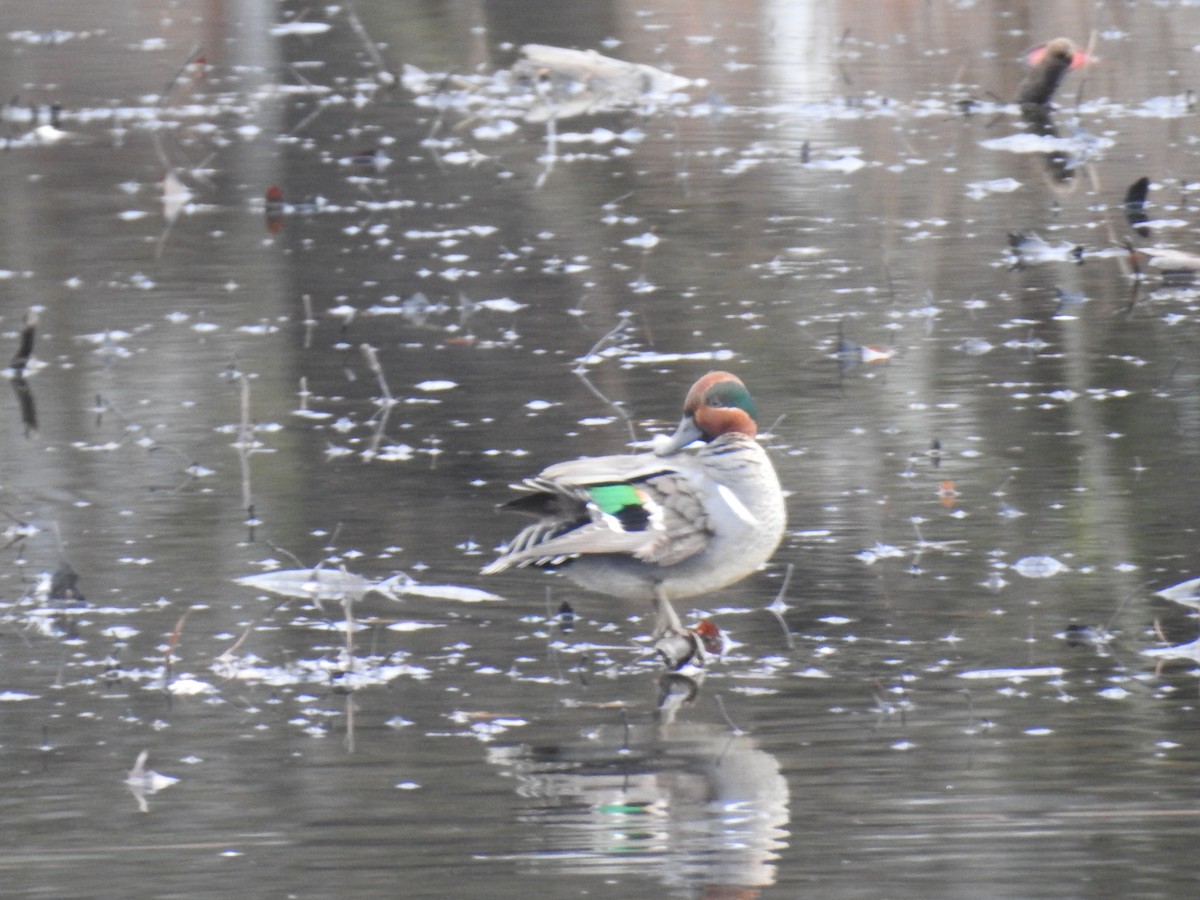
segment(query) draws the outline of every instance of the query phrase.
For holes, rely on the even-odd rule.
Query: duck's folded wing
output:
[[[701,490],[688,474],[660,460],[619,456],[574,461],[555,465],[517,487],[526,494],[504,505],[509,508],[534,515],[538,520],[516,535],[502,556],[483,570],[486,575],[514,566],[559,564],[570,558],[588,554],[622,554],[656,565],[671,566],[703,549],[711,533]]]

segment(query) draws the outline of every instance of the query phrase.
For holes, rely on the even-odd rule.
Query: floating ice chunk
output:
[[[646,250],[653,249],[660,241],[659,237],[652,232],[648,231],[638,236],[629,238],[622,241],[626,245],[636,247]]]
[[[400,462],[409,461],[414,458],[415,449],[411,446],[406,444],[389,444],[382,448],[378,453],[375,458],[381,461],[388,462]]]
[[[971,356],[979,356],[987,353],[994,349],[994,345],[983,338],[973,337],[965,340],[955,348]]]
[[[855,557],[869,565],[881,559],[896,558],[906,556],[905,551],[893,545],[888,545],[881,542],[877,542],[871,547],[859,552]]]
[[[293,21],[275,25],[270,28],[269,32],[270,36],[284,36],[293,35],[308,36],[325,33],[331,30],[331,24],[326,22]]]
[[[1027,578],[1048,578],[1067,570],[1068,567],[1053,557],[1045,556],[1029,556],[1019,560],[1011,567],[1017,572]]]
[[[816,159],[806,164],[807,168],[840,172],[844,174],[850,174],[863,168],[866,164],[861,158],[854,156],[843,156],[835,159]]]
[[[1061,667],[1055,666],[1046,666],[1042,667],[1012,668],[999,668],[968,670],[959,673],[958,677],[966,679],[979,680],[1001,679],[1018,682],[1031,678],[1051,678],[1061,676],[1065,670]]]
[[[411,621],[400,621],[386,626],[387,630],[402,632],[412,632],[421,630],[446,627],[446,623],[435,623]]]
[[[518,130],[518,125],[510,119],[499,119],[490,123],[477,126],[472,133],[477,140],[497,140],[511,135]]]
[[[478,301],[477,305],[483,308],[499,312],[514,313],[524,308],[528,305],[519,303],[507,297],[492,299]]]
[[[109,331],[78,335],[77,340],[84,341],[99,346],[111,343],[115,343],[129,339],[133,336],[131,333],[120,330],[113,330]]]
[[[617,134],[608,129],[598,127],[589,132],[570,132],[560,133],[557,138],[559,142],[568,144],[577,143],[592,143],[598,145],[604,145],[612,142],[617,138]]]
[[[829,679],[833,677],[825,670],[815,667],[810,667],[793,673],[794,677],[821,679]]]
[[[419,390],[430,392],[445,391],[458,387],[458,383],[448,380],[429,380],[418,383],[415,387]]]
[[[1021,182],[1010,177],[971,183],[967,184],[967,196],[973,199],[981,199],[991,194],[1013,192],[1022,186]]]
[[[1190,115],[1194,112],[1195,102],[1189,92],[1184,94],[1152,97],[1145,100],[1140,106],[1130,109],[1129,113],[1134,116],[1153,118],[1175,118]]]
[[[180,696],[194,696],[217,693],[217,689],[210,684],[188,675],[183,675],[171,681],[169,687],[169,693]]]

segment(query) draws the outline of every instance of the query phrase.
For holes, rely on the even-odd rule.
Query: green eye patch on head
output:
[[[713,385],[705,396],[705,401],[708,406],[719,408],[739,408],[748,413],[752,419],[757,419],[757,412],[755,404],[748,390],[740,382],[722,381]]]

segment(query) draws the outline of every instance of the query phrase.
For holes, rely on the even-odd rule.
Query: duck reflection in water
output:
[[[568,742],[491,748],[488,760],[515,781],[515,791],[524,802],[519,814],[523,823],[540,826],[524,830],[526,845],[516,853],[534,871],[550,873],[554,870],[645,879],[650,872],[667,888],[683,889],[688,895],[709,898],[754,898],[776,881],[776,860],[788,841],[789,791],[776,757],[756,746],[753,739],[715,724],[660,722],[643,726],[613,723],[589,731],[585,737]],[[675,683],[681,676],[667,674],[663,679]]]

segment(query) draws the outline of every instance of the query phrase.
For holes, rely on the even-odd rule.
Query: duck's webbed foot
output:
[[[703,619],[693,629],[684,627],[663,591],[658,589],[655,596],[656,622],[653,647],[667,668],[675,672],[690,666],[702,669],[711,657],[722,655],[725,645],[725,639],[720,630],[710,619]]]
[[[702,670],[708,660],[708,654],[702,642],[690,630],[677,633],[668,633],[658,638],[654,643],[653,647],[666,668],[674,673],[691,666]]]

